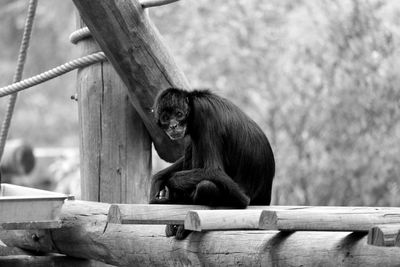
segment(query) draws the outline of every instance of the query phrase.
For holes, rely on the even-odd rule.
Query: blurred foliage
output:
[[[277,170],[274,185],[273,204],[312,205],[399,205],[400,148],[399,144],[400,128],[400,97],[398,68],[399,62],[400,2],[393,0],[346,0],[294,1],[286,0],[254,1],[238,0],[232,1],[182,0],[176,4],[150,9],[150,16],[163,36],[168,47],[194,87],[208,87],[235,102],[263,128],[269,137],[276,156]],[[78,127],[75,103],[68,99],[74,93],[75,76],[70,74],[27,91],[21,94],[10,136],[23,138],[41,146],[77,146]],[[77,56],[79,52],[68,41],[68,36],[74,29],[75,14],[70,1],[46,1],[40,1],[25,77],[42,71]],[[6,0],[1,3],[0,15],[0,86],[11,82],[26,9],[26,1]],[[4,110],[5,100],[1,99],[0,111]]]

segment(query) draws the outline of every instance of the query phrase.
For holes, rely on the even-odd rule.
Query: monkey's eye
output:
[[[169,119],[170,119],[168,114],[164,113],[163,113],[160,118],[160,122],[164,124],[169,123]]]
[[[183,119],[185,115],[184,114],[182,111],[177,111],[175,115],[178,120],[179,120]]]

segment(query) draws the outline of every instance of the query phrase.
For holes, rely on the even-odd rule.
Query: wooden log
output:
[[[85,200],[113,203],[147,203],[149,195],[149,178],[151,174],[151,140],[138,114],[129,101],[126,87],[109,62],[104,62],[89,66],[79,70],[77,80],[80,129],[80,151],[81,187],[81,197]],[[99,45],[91,38],[86,38],[78,43],[82,54],[84,55],[100,51]],[[83,26],[83,22],[78,20],[79,28]]]
[[[61,226],[61,222],[57,220],[53,220],[55,221],[42,221],[22,222],[11,222],[3,223],[5,222],[0,222],[0,229],[8,230],[27,229],[41,229],[60,228]]]
[[[110,204],[78,201],[67,201],[63,208],[62,217],[63,228],[46,231],[0,231],[0,239],[10,246],[16,246],[32,250],[46,252],[52,251],[82,258],[98,260],[120,266],[255,266],[400,266],[399,248],[386,248],[366,245],[366,235],[344,232],[304,232],[286,233],[274,231],[259,230],[249,231],[221,231],[195,232],[191,234],[184,240],[178,241],[173,238],[166,238],[164,232],[164,226],[152,225],[131,225],[107,224],[107,214]]]
[[[165,133],[157,126],[152,113],[153,102],[158,92],[171,86],[189,88],[188,82],[173,60],[168,50],[162,42],[159,33],[150,21],[146,13],[138,1],[124,0],[117,1],[103,0],[98,1],[86,0],[73,0],[76,6],[95,39],[125,84],[132,103],[142,120],[153,140],[155,147],[161,158],[171,162],[179,158],[183,151],[183,142],[171,141]]]
[[[33,169],[36,161],[33,153],[33,149],[30,145],[19,139],[14,139],[16,140],[11,140],[7,141],[2,159],[0,166],[1,171],[4,175],[8,176],[13,175],[25,175],[30,173]],[[2,181],[5,182],[5,180]]]
[[[111,265],[99,262],[89,260],[70,257],[63,255],[48,255],[44,256],[24,255],[11,255],[9,256],[4,256],[0,257],[0,266],[25,267],[27,266],[32,267],[55,266],[60,267],[67,267],[71,266],[78,267],[111,267]]]
[[[225,207],[221,207],[215,208],[207,206],[193,205],[160,205],[115,204],[111,205],[108,217],[109,221],[113,223],[130,224],[184,224],[186,216],[190,210],[202,210],[202,213],[211,213],[206,215],[208,217],[217,217],[221,209],[228,209]],[[312,212],[335,213],[339,212],[344,213],[363,213],[367,214],[372,213],[400,213],[400,208],[392,207],[352,207],[330,206],[326,207],[314,206],[248,206],[247,210],[251,209],[260,210],[275,211],[286,210],[304,212]],[[235,211],[239,217],[242,210],[235,210]]]
[[[381,225],[377,225],[373,227],[369,230],[368,237],[368,244],[378,246],[395,246],[396,239],[399,234],[400,230],[400,224],[385,224]]]
[[[211,230],[226,230],[249,229],[260,229],[260,222],[262,210],[256,209],[250,209],[246,210],[215,210],[211,211],[207,210],[203,211],[199,210],[193,211],[189,211],[185,218],[184,225],[185,229],[190,230],[196,231]]]
[[[33,253],[29,251],[24,250],[19,248],[14,247],[10,247],[6,246],[0,240],[0,258],[5,256],[20,255],[33,255]]]
[[[188,212],[193,209],[199,210],[204,209],[211,209],[207,206],[191,205],[144,205],[136,204],[132,205],[128,204],[114,204],[110,206],[108,214],[108,222],[112,223],[121,224],[184,224],[184,219]]]
[[[395,213],[377,212],[365,212],[327,211],[328,212],[320,211],[309,211],[309,212],[290,210],[272,211],[264,210],[262,216],[262,229],[274,229],[284,231],[360,231],[367,232],[372,227],[379,224],[400,223],[400,212]]]

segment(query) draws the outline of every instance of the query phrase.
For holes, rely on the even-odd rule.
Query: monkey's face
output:
[[[183,138],[187,133],[187,123],[190,111],[189,105],[189,101],[187,97],[187,92],[177,89],[171,88],[163,91],[159,95],[156,100],[154,109],[155,117],[159,126],[163,129],[170,138],[170,139],[175,140]]]
[[[159,124],[161,127],[172,140],[177,140],[182,138],[185,136],[187,127],[186,122],[187,115],[185,111],[178,108],[173,108],[172,110],[166,111],[161,112],[159,119]]]

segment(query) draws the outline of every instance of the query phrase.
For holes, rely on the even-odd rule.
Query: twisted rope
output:
[[[86,27],[79,29],[73,32],[69,37],[70,42],[74,44],[76,44],[81,40],[85,38],[91,37],[91,34],[89,29],[87,28],[89,27]]]
[[[180,0],[141,0],[140,2],[142,6],[142,8],[146,8],[160,6],[169,4]]]
[[[37,4],[38,0],[30,0],[29,3],[28,9],[22,40],[20,46],[16,69],[15,74],[13,78],[13,83],[20,81],[22,76],[26,60],[27,51],[29,47],[29,43],[32,31],[33,23],[36,11]],[[16,102],[17,98],[17,94],[13,94],[9,99],[5,117],[1,128],[0,137],[0,162],[4,152],[4,149],[10,126],[11,120]]]
[[[0,88],[0,97],[15,93],[25,89],[44,82],[51,79],[64,74],[78,68],[82,68],[98,62],[106,61],[106,57],[103,52],[99,52],[93,54],[76,59],[54,68],[50,70],[40,74],[10,85]]]
[[[77,30],[72,33],[69,37],[70,42],[74,44],[76,44],[82,39],[91,37],[91,35],[90,31],[87,26]],[[180,1],[178,0],[141,0],[140,3],[143,9],[165,5],[175,2]]]

